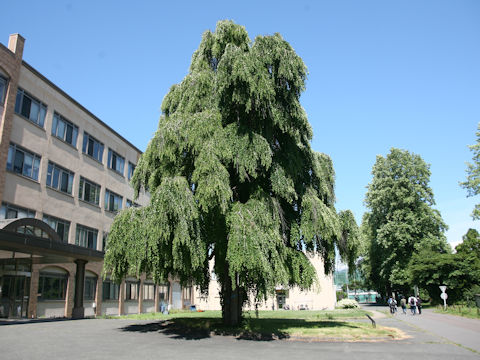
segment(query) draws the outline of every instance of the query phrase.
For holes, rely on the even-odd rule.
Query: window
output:
[[[20,225],[16,227],[15,232],[34,236],[43,238],[48,239],[50,238],[48,234],[41,228],[35,226],[29,225]]]
[[[4,104],[7,88],[8,80],[4,76],[0,75],[0,105],[2,105]]]
[[[7,162],[7,169],[16,173],[30,178],[34,180],[38,180],[39,171],[40,165],[40,161],[41,157],[38,155],[28,151],[15,144],[11,143],[9,147]]]
[[[80,177],[79,194],[79,199],[83,200],[96,205],[98,206],[99,204],[100,191],[101,187],[97,184],[90,181],[82,177]]]
[[[116,212],[122,209],[122,207],[123,197],[119,195],[114,193],[107,189],[105,193],[105,210]]]
[[[46,184],[48,186],[61,191],[67,193],[71,195],[72,193],[72,189],[73,183],[74,173],[59,166],[54,163],[49,161],[48,165],[47,178]]]
[[[109,148],[108,155],[108,167],[122,175],[123,176],[125,159],[114,151],[110,149]]]
[[[76,147],[78,134],[78,127],[69,121],[59,114],[55,112],[53,118],[52,131],[52,135],[53,135],[59,138],[75,147]]]
[[[147,282],[143,284],[143,300],[154,300],[155,292],[155,286],[154,284],[150,282]]]
[[[169,284],[158,285],[159,298],[159,302],[162,303],[168,303],[169,299]]]
[[[77,224],[76,231],[76,236],[75,243],[76,245],[96,250],[97,246],[97,239],[98,231],[95,229],[90,228],[82,225]]]
[[[69,230],[70,226],[70,222],[68,221],[53,217],[52,216],[44,215],[43,217],[43,221],[53,228],[59,236],[63,243],[68,243]]]
[[[103,300],[118,300],[119,296],[119,285],[113,282],[109,279],[107,279],[103,281],[103,289],[102,294]]]
[[[108,232],[104,232],[103,234],[102,243],[102,251],[106,252],[106,247],[108,239]]]
[[[182,287],[182,298],[184,306],[190,306],[192,298],[191,299],[192,293],[192,286]]]
[[[128,281],[128,279],[125,283],[125,300],[138,300],[139,286],[139,285],[138,281]]]
[[[132,207],[132,206],[136,208],[140,207],[141,206],[137,203],[132,201],[133,200],[127,199],[126,200],[126,208],[128,208]]]
[[[68,275],[64,270],[52,268],[53,269],[42,270],[39,275],[39,281],[38,292],[40,299],[45,300],[65,300],[66,291]]]
[[[47,106],[27,93],[22,89],[18,88],[15,107],[15,112],[20,115],[21,115],[41,127],[43,127],[47,108]]]
[[[136,167],[137,166],[130,162],[128,164],[128,179],[129,181],[132,177]]]
[[[86,132],[84,132],[83,145],[82,149],[83,153],[87,154],[96,160],[100,162],[102,162],[103,156],[104,145],[96,139]]]
[[[92,273],[88,272],[86,272],[84,286],[84,300],[95,300],[96,291],[97,279],[96,275]]]
[[[28,209],[9,204],[10,203],[2,203],[0,210],[0,219],[33,218],[35,217],[35,211],[33,210]]]

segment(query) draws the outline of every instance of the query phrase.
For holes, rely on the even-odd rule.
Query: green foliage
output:
[[[347,221],[345,229],[350,232],[342,239],[342,228],[334,207],[334,169],[329,156],[313,152],[309,144],[313,135],[305,112],[300,103],[300,93],[304,91],[307,71],[303,61],[280,35],[260,36],[251,43],[245,28],[230,21],[219,21],[215,32],[206,31],[199,46],[193,55],[189,72],[180,84],[174,85],[164,99],[158,129],[138,163],[132,181],[135,191],[148,190],[152,195],[151,204],[144,209],[129,209],[118,215],[113,223],[105,258],[105,270],[117,278],[133,273],[148,272],[160,281],[170,274],[179,277],[183,283],[192,282],[205,290],[209,280],[208,259],[215,258],[214,270],[221,285],[222,306],[226,307],[234,297],[230,292],[238,289],[242,304],[246,299],[246,294],[251,293],[259,300],[274,292],[277,285],[310,288],[317,275],[306,254],[321,254],[328,272],[333,268],[336,246],[342,246],[342,254],[348,257],[355,251],[347,242],[355,239],[353,225]]]
[[[469,229],[466,234],[462,238],[462,243],[458,244],[455,249],[457,253],[462,254],[466,256],[471,255],[476,258],[480,260],[480,235],[477,230],[473,229]]]
[[[339,212],[341,232],[342,235],[339,244],[339,252],[343,262],[347,263],[350,276],[354,274],[356,267],[356,262],[360,254],[361,244],[360,231],[356,222],[353,213],[349,210]]]
[[[427,290],[434,303],[441,303],[439,285],[447,285],[447,292],[449,296],[449,303],[462,302],[473,303],[474,294],[478,289],[480,285],[480,258],[475,251],[478,250],[479,236],[476,230],[470,229],[464,237],[463,235],[464,242],[456,246],[457,253],[440,253],[428,248],[423,249],[413,256],[409,267],[410,282],[418,285],[418,286]]]
[[[119,213],[116,217],[110,233],[105,258],[105,269],[111,273],[112,278],[118,281],[130,274],[139,275],[143,273],[151,274],[157,283],[166,282],[169,274],[180,278],[183,283],[193,280],[204,288],[208,283],[208,272],[204,272],[204,267],[207,262],[207,250],[201,227],[200,212],[187,182],[183,177],[164,178],[162,183],[152,195],[150,205],[144,208],[129,208]]]
[[[433,193],[428,184],[430,175],[429,167],[419,155],[412,154],[407,151],[392,148],[390,152],[386,157],[378,156],[372,171],[373,178],[368,187],[365,203],[369,210],[364,216],[362,227],[363,234],[368,241],[367,253],[364,260],[363,271],[365,276],[375,289],[382,293],[394,287],[407,288],[409,279],[407,269],[412,255],[423,249],[427,248],[434,252],[446,252],[448,248],[444,234],[447,227],[437,210],[433,209],[434,202]]]
[[[337,302],[343,299],[348,297],[348,295],[345,291],[341,290],[343,291],[336,291],[336,298]]]
[[[451,275],[455,270],[456,266],[453,254],[447,253],[440,253],[427,248],[413,255],[409,267],[410,278],[411,282],[426,290],[433,303],[437,303],[441,302],[439,285],[447,285],[449,298],[451,300],[458,299],[461,295],[455,292],[452,286],[455,285],[455,279],[451,279]]]
[[[460,182],[460,186],[467,190],[467,196],[469,197],[477,195],[480,193],[480,123],[476,132],[477,140],[476,144],[468,146],[473,153],[473,163],[467,163],[467,176],[466,181]],[[472,213],[472,218],[476,220],[480,219],[480,204],[476,204],[474,209]]]
[[[444,305],[437,305],[436,310],[435,308],[434,312],[439,313],[446,313],[452,315],[465,317],[475,319],[480,319],[480,316],[479,309],[473,304],[468,306],[462,305],[451,305],[453,306],[448,305],[446,311],[443,306]]]

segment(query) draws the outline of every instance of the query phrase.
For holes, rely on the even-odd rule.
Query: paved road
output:
[[[472,349],[480,353],[480,320],[438,313],[434,313],[432,309],[423,309],[422,315],[418,315],[412,316],[409,309],[407,315],[403,315],[400,308],[400,312],[394,318],[438,337],[459,345]],[[385,307],[380,309],[386,312],[389,308]],[[366,309],[369,310],[368,306]]]
[[[425,319],[400,319],[387,316],[376,321],[381,325],[398,327],[412,336],[406,340],[375,343],[331,343],[284,341],[280,340],[266,341],[239,340],[232,337],[206,335],[194,338],[174,333],[166,333],[158,323],[149,321],[91,319],[71,321],[58,321],[4,325],[0,325],[0,358],[12,360],[21,359],[67,359],[71,360],[82,359],[143,359],[252,359],[265,360],[282,358],[297,359],[325,359],[332,360],[349,358],[374,360],[399,359],[433,359],[438,360],[449,359],[479,359],[480,355],[465,348],[456,345],[435,334],[419,329],[418,324]]]

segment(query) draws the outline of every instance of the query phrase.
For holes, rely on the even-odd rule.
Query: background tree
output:
[[[476,229],[469,229],[463,237],[463,241],[455,247],[456,253],[455,255],[456,259],[457,268],[453,275],[457,276],[461,279],[457,283],[461,291],[462,296],[462,300],[468,303],[472,306],[475,306],[475,294],[480,294],[480,235]]]
[[[439,284],[447,285],[447,291],[449,298],[449,303],[460,302],[458,301],[473,303],[473,295],[478,291],[480,284],[480,240],[478,232],[470,228],[466,235],[463,236],[463,242],[456,246],[456,253],[448,252],[440,253],[429,248],[425,248],[414,254],[409,267],[409,271],[411,278],[411,282],[426,290],[434,303],[441,303]]]
[[[421,289],[424,289],[428,294],[432,302],[437,304],[441,302],[439,285],[447,285],[448,289],[449,302],[460,299],[461,294],[456,290],[458,287],[455,281],[451,276],[456,269],[455,259],[452,253],[443,253],[427,248],[421,249],[418,253],[414,253],[408,267],[410,279],[410,283],[415,284]]]
[[[348,266],[348,271],[349,275],[353,275],[356,269],[356,262],[360,254],[361,248],[361,241],[360,232],[354,216],[351,210],[339,211],[340,226],[341,230],[341,237],[338,245],[339,249],[339,253],[342,259]]]
[[[469,229],[466,234],[462,238],[462,242],[455,247],[457,253],[462,254],[466,256],[471,256],[476,257],[480,262],[480,235],[476,229]]]
[[[369,262],[364,268],[366,275],[375,289],[381,293],[391,294],[392,288],[409,288],[409,276],[407,270],[412,255],[424,247],[437,252],[445,252],[448,248],[444,233],[447,227],[443,221],[438,210],[431,208],[435,204],[432,190],[429,186],[430,171],[428,166],[419,155],[409,153],[408,151],[392,148],[390,152],[386,157],[378,156],[372,170],[373,178],[367,189],[365,204],[369,210],[364,216],[363,230],[368,239],[368,254],[365,260]]]
[[[219,282],[223,319],[226,324],[235,325],[240,321],[242,308],[250,293],[259,301],[274,293],[277,285],[309,288],[316,279],[315,271],[306,254],[321,254],[327,272],[333,268],[335,253],[334,248],[341,236],[340,223],[334,207],[334,171],[330,157],[311,150],[312,130],[299,100],[305,88],[306,68],[302,60],[280,35],[260,36],[251,43],[245,28],[228,21],[220,21],[215,32],[205,31],[199,48],[194,52],[189,72],[180,84],[173,85],[163,101],[158,129],[139,162],[132,180],[137,193],[143,188],[152,193],[150,205],[143,209],[128,209],[116,217],[109,235],[105,260],[105,270],[118,280],[130,273],[150,273],[157,282],[165,281],[169,274],[179,278],[182,284],[194,283],[205,292],[210,279],[209,260],[214,258],[214,271]]]
[[[478,195],[480,192],[480,123],[476,132],[477,140],[476,144],[468,146],[473,153],[473,163],[467,163],[467,180],[459,184],[468,191],[467,197]],[[472,213],[472,219],[476,220],[480,219],[480,204],[476,204],[474,209]]]

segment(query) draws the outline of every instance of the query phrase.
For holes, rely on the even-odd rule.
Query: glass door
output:
[[[22,275],[10,275],[4,274],[0,279],[1,294],[0,301],[0,317],[9,318],[26,318],[28,313],[28,306],[30,283],[30,277]]]

